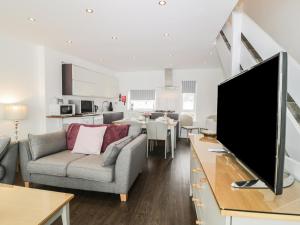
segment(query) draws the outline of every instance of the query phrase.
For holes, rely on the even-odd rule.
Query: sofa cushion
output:
[[[73,123],[68,126],[66,137],[67,135],[67,149],[72,150],[74,148],[77,137],[80,127],[80,126],[91,127],[98,127],[109,126],[107,125],[90,125],[77,123]]]
[[[102,164],[102,155],[88,155],[69,164],[69,165],[67,169],[67,176],[69,177],[83,179],[94,181],[103,182],[112,182],[114,178],[114,166],[103,167]]]
[[[126,124],[128,125],[111,125],[107,127],[104,137],[103,142],[101,149],[102,154],[106,149],[108,145],[127,136],[128,136],[129,127],[130,125]]]
[[[116,161],[119,154],[124,147],[133,140],[133,137],[131,136],[127,136],[117,141],[110,144],[105,151],[102,156],[102,166],[106,167],[104,166],[114,165]]]
[[[135,138],[141,134],[142,132],[142,128],[140,124],[131,124],[129,128],[128,135],[129,136],[133,136],[131,137]]]
[[[0,180],[4,178],[5,174],[5,169],[1,164],[0,166]]]
[[[32,155],[32,160],[36,160],[40,158],[63,150],[66,149],[66,133],[63,131],[59,132],[51,133],[40,135],[34,135],[30,134],[28,135],[30,151]]]
[[[74,148],[72,152],[74,153],[91,154],[95,154],[99,155],[103,140],[104,135],[105,133],[106,127],[89,127],[81,126],[78,133]]]
[[[61,176],[66,176],[67,172],[67,168],[70,163],[81,158],[86,156],[83,154],[75,154],[67,150],[61,152],[47,156],[46,156],[34,161],[30,161],[27,166],[29,173],[42,174],[46,175]]]
[[[11,140],[10,137],[1,137],[0,140],[0,161],[6,153],[7,149],[8,151],[8,147],[9,145]]]

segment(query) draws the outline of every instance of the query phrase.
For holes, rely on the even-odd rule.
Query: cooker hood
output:
[[[164,86],[159,88],[166,89],[176,89],[177,87],[178,86],[174,86],[173,81],[173,69],[169,68],[166,68],[164,71]]]

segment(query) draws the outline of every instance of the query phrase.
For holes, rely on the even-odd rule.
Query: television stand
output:
[[[264,182],[258,179],[252,179],[254,180],[242,181],[237,181],[232,183],[231,185],[233,188],[248,189],[267,189],[268,187]],[[283,187],[285,188],[291,186],[294,182],[295,180],[293,176],[292,175],[288,175],[284,177],[283,183]]]

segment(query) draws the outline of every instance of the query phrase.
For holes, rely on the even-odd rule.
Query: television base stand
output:
[[[229,153],[229,151],[222,147],[218,147],[220,148],[209,148],[208,150],[209,152],[222,153]]]
[[[252,179],[254,180],[242,181],[237,181],[232,183],[231,185],[233,188],[248,189],[264,189],[269,187],[262,181],[258,179]],[[292,175],[286,175],[284,178],[283,183],[283,187],[285,188],[290,186],[294,183],[295,179]]]

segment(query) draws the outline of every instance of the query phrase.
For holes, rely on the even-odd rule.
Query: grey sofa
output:
[[[101,164],[101,155],[94,155],[74,154],[65,148],[58,152],[33,160],[33,156],[29,144],[27,140],[21,141],[19,150],[20,158],[21,171],[25,186],[29,186],[30,183],[42,184],[52,186],[86,190],[119,194],[122,202],[127,202],[128,192],[138,175],[141,173],[146,161],[146,141],[147,139],[145,134],[140,134],[124,147],[118,156],[115,165],[104,167]],[[56,133],[44,135],[44,138],[48,138],[51,142]],[[57,142],[63,143],[64,139]]]
[[[10,143],[10,138],[6,137],[2,137],[1,139],[0,137],[0,183],[13,184],[15,183],[15,178],[17,162],[18,150],[18,143]]]

